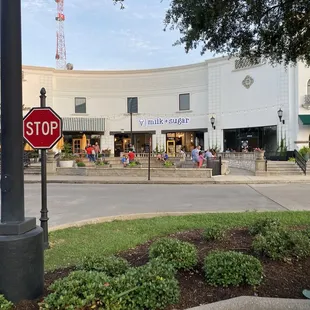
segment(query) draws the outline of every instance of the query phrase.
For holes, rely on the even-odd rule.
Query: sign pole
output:
[[[49,217],[48,219],[47,198],[47,183],[46,162],[46,149],[41,149],[41,215],[40,219],[42,230],[43,228],[43,235],[44,249],[48,249],[49,247],[48,232],[48,223]],[[40,92],[40,105],[41,109],[46,107],[46,92],[45,88],[42,88]]]
[[[148,162],[148,181],[150,181],[151,177],[151,156],[152,140],[152,135],[149,139],[149,147]]]
[[[21,0],[1,0],[1,103],[1,211],[0,234],[0,292],[9,300],[16,303],[22,300],[33,300],[43,294],[44,282],[44,265],[43,232],[41,227],[36,226],[36,219],[25,217],[24,197],[23,136],[22,89],[22,66],[21,43]]]

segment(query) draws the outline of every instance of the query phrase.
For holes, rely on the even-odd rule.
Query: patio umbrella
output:
[[[27,143],[25,143],[24,150],[25,151],[33,151],[34,149]]]
[[[87,135],[83,134],[80,146],[81,151],[84,151],[87,145],[87,141],[86,136]]]
[[[64,146],[64,136],[62,136],[62,137],[58,142],[56,146],[57,149],[62,150]]]

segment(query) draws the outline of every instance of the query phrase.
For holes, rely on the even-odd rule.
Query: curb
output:
[[[248,180],[240,181],[216,180],[212,179],[208,180],[186,181],[182,180],[174,180],[176,181],[170,180],[166,181],[162,180],[158,181],[154,181],[150,180],[150,181],[145,180],[140,181],[136,180],[129,181],[115,180],[64,180],[58,179],[60,180],[47,180],[47,184],[111,184],[115,185],[118,184],[129,184],[133,185],[144,184],[155,185],[153,184],[162,185],[204,185],[208,184],[227,185],[236,185],[259,184],[310,184],[310,180]],[[25,180],[24,183],[27,184],[40,184],[42,180]]]

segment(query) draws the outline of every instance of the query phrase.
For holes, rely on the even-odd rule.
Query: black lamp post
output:
[[[25,218],[24,198],[23,135],[22,94],[22,68],[21,45],[21,0],[1,0],[1,117],[1,211],[0,234],[0,292],[9,300],[13,302],[36,299],[43,293],[44,282],[43,229],[36,226],[36,218]],[[12,153],[12,142],[15,146]]]
[[[215,123],[215,119],[213,115],[210,119],[212,127],[215,131],[216,128]]]
[[[279,121],[283,124],[285,124],[285,120],[282,120],[283,114],[283,110],[280,108],[277,112],[279,119]]]

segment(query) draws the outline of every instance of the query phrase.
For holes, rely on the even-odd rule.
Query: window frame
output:
[[[74,105],[75,111],[74,109],[75,114],[86,114],[87,112],[87,98],[85,97],[75,97],[74,100]],[[77,112],[77,100],[79,100],[80,99],[84,99],[85,101],[85,112]]]
[[[181,93],[183,94],[179,94],[179,111],[189,111],[191,110],[190,93]],[[188,98],[188,108],[186,109],[181,109],[181,97],[186,95]]]
[[[130,114],[130,113],[134,114],[138,114],[139,110],[139,101],[137,96],[135,97],[127,97],[127,113]],[[136,111],[132,112],[130,111],[132,107],[132,105],[129,105],[131,99],[136,99],[136,107],[137,105]]]

